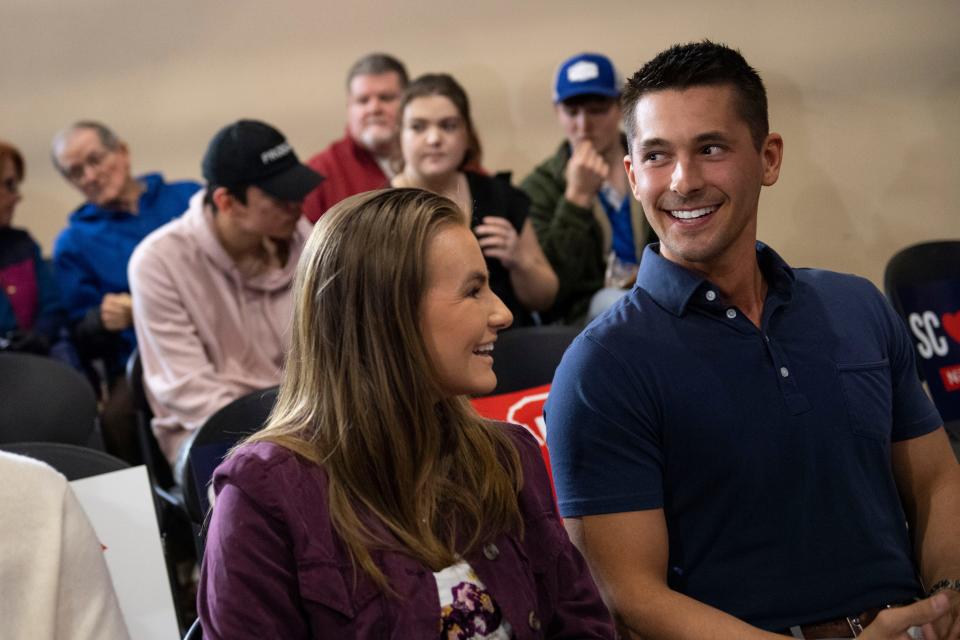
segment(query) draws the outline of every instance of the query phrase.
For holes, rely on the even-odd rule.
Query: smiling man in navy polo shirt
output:
[[[673,638],[776,638],[775,634],[811,638],[895,638],[909,626],[933,620],[926,638],[960,638],[960,473],[936,411],[918,383],[910,336],[877,290],[865,279],[818,270],[790,268],[772,249],[755,240],[760,190],[778,180],[783,150],[783,138],[768,131],[766,95],[761,79],[736,50],[708,42],[673,47],[648,62],[627,83],[622,102],[630,154],[624,160],[631,187],[662,242],[646,248],[635,289],[587,328],[568,351],[556,375],[546,410],[548,440],[561,513],[628,637]],[[879,613],[886,605],[902,605],[933,590],[945,593],[912,606]]]

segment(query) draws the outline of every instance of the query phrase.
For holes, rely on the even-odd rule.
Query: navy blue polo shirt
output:
[[[663,508],[669,531],[668,586],[768,631],[852,614],[880,604],[905,601],[920,593],[905,521],[891,469],[891,443],[929,433],[941,425],[941,419],[919,384],[908,330],[872,284],[861,278],[819,270],[791,269],[772,249],[757,243],[757,259],[769,287],[759,329],[726,300],[712,283],[659,256],[658,245],[646,247],[635,288],[595,321],[574,341],[557,371],[546,407],[547,438],[561,514],[568,517]]]

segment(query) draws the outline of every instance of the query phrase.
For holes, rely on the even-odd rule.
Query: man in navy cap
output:
[[[302,199],[320,183],[323,177],[299,162],[294,150],[279,131],[264,122],[242,119],[220,130],[212,139],[202,163],[207,188],[194,196],[185,215],[149,236],[134,252],[129,269],[136,331],[142,361],[145,389],[155,416],[153,426],[162,450],[172,463],[183,450],[187,437],[218,409],[246,393],[278,384],[288,340],[292,308],[291,286],[296,264],[311,227],[302,216]]]
[[[560,288],[553,309],[546,315],[548,320],[574,324],[596,315],[632,285],[643,247],[654,238],[639,203],[632,197],[623,164],[627,144],[620,130],[621,112],[619,101],[621,83],[612,62],[604,56],[596,53],[582,53],[568,59],[559,68],[555,79],[553,99],[558,120],[566,138],[554,155],[543,162],[522,182],[521,187],[531,199],[531,217],[541,245],[560,281]]]

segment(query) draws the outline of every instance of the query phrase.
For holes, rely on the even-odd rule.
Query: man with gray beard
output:
[[[303,206],[304,214],[311,222],[316,222],[331,206],[351,195],[387,186],[395,171],[393,165],[400,158],[399,138],[399,109],[400,97],[408,82],[407,70],[400,61],[388,54],[372,53],[363,57],[352,66],[347,75],[347,113],[348,119],[345,136],[311,158],[307,164],[327,179],[305,199]]]

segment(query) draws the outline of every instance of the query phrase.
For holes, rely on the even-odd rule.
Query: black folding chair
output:
[[[566,349],[581,330],[573,326],[553,325],[535,327],[521,327],[500,333],[495,346],[493,369],[497,377],[497,385],[492,394],[509,393],[551,383],[556,369],[559,364]]]
[[[101,451],[69,444],[44,442],[26,442],[5,444],[0,445],[1,450],[33,458],[45,462],[65,476],[70,481],[81,479],[129,468],[128,464],[124,461]]]
[[[197,432],[189,446],[184,480],[184,495],[187,511],[193,523],[202,524],[210,505],[207,491],[213,472],[230,449],[243,438],[261,429],[264,425],[276,402],[278,386],[252,392],[235,400],[212,415]],[[198,543],[202,552],[202,540]]]
[[[142,365],[138,350],[134,349],[127,363],[126,377],[132,395],[137,418],[137,434],[142,457],[147,467],[151,480],[160,498],[175,507],[183,508],[183,498],[175,483],[170,465],[161,450],[151,427],[153,414],[147,399],[143,383]]]
[[[884,277],[885,291],[891,303],[910,328],[915,340],[921,377],[925,379],[933,399],[942,415],[955,452],[960,460],[960,361],[960,327],[955,326],[953,318],[960,307],[960,240],[946,240],[916,244],[900,251],[888,262]]]
[[[894,307],[900,315],[905,317],[916,309],[907,309],[911,304],[909,289],[933,283],[949,281],[960,282],[960,240],[946,240],[920,243],[901,250],[890,259],[885,268],[884,279],[885,292]]]
[[[137,416],[137,433],[142,456],[146,466],[155,498],[162,544],[174,599],[178,623],[184,630],[190,614],[186,602],[190,597],[181,586],[177,569],[178,564],[196,562],[196,533],[185,506],[182,488],[174,481],[172,470],[161,450],[152,429],[151,423],[153,414],[148,402],[143,383],[142,364],[136,348],[128,359],[126,374]]]
[[[94,447],[102,450],[102,441],[99,435],[97,402],[93,389],[84,376],[68,366],[51,358],[21,353],[0,353],[0,443],[47,441]]]

